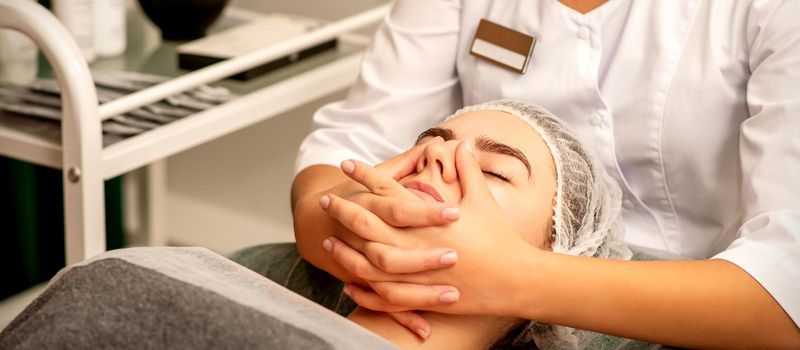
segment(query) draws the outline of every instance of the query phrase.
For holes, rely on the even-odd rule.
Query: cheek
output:
[[[543,249],[545,245],[545,235],[542,231],[546,229],[548,221],[551,220],[552,203],[535,203],[533,194],[522,191],[515,191],[512,187],[504,188],[489,185],[489,188],[497,202],[507,216],[514,230],[522,237],[533,245]]]

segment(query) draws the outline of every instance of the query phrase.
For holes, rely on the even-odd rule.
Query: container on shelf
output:
[[[95,48],[94,27],[95,5],[93,0],[52,0],[53,11],[76,42],[87,62],[92,62],[96,59],[97,55]],[[110,1],[108,0],[98,0],[101,1]]]
[[[32,82],[37,77],[37,49],[33,41],[23,34],[14,30],[8,29],[0,29],[0,83],[26,84]]]
[[[117,56],[123,53],[126,47],[126,22],[125,18],[126,12],[125,0],[95,0],[94,31],[94,44],[97,55],[101,57]]]

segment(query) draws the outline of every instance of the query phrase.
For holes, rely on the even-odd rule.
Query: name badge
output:
[[[474,38],[470,51],[472,55],[495,64],[504,68],[509,69],[522,74],[526,72],[530,59],[532,51],[536,41],[534,37],[506,27],[497,24],[487,20],[481,19]]]

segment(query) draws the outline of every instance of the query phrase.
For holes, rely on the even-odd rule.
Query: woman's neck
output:
[[[609,0],[558,0],[563,4],[567,6],[580,13],[585,14],[599,7]]]
[[[428,312],[423,313],[423,317],[431,324],[432,335],[424,342],[412,332],[399,324],[386,314],[379,312],[373,312],[362,308],[358,308],[349,315],[348,319],[366,328],[403,349],[487,349],[517,323],[516,319],[491,316],[474,316],[450,315]]]

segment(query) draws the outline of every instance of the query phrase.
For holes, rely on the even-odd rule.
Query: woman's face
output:
[[[461,188],[455,165],[455,153],[458,143],[463,140],[471,145],[491,192],[515,230],[533,245],[542,248],[548,248],[547,237],[550,230],[556,184],[555,166],[548,148],[537,132],[524,121],[515,116],[500,111],[477,111],[461,115],[422,133],[417,144],[423,147],[423,154],[417,162],[417,171],[398,181],[423,200],[457,203],[461,200]]]

